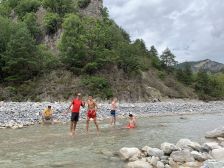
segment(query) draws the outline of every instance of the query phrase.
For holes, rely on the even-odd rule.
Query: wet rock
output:
[[[164,168],[165,166],[163,162],[159,161],[158,160],[156,167],[159,168]]]
[[[119,151],[119,154],[121,158],[121,159],[125,160],[129,160],[128,159],[140,156],[141,152],[138,148],[129,148],[123,147],[125,148],[121,148]]]
[[[211,131],[206,132],[206,133],[205,137],[209,138],[224,137],[224,127],[219,127],[221,128],[217,128]]]
[[[151,160],[150,164],[151,162],[151,165],[156,166],[158,161],[159,161],[159,158],[154,156],[152,156]]]
[[[215,160],[220,161],[224,161],[224,148],[221,148],[217,149],[213,149],[211,153],[212,156]]]
[[[193,156],[195,160],[202,162],[206,160],[211,159],[211,156],[207,153],[200,153],[196,151],[192,151],[191,153]]]
[[[142,148],[143,153],[144,152],[147,152],[148,156],[162,157],[164,154],[165,153],[161,150],[157,148],[153,148],[146,146]]]
[[[222,147],[216,142],[206,142],[208,143],[204,143],[203,146],[204,147],[206,147],[212,150],[214,149],[218,149]]]
[[[203,168],[223,168],[224,166],[224,161],[209,160],[205,161],[202,167]]]
[[[196,142],[192,142],[191,140],[187,139],[181,139],[177,142],[176,146],[179,148],[184,149],[191,149],[199,151],[201,149],[201,145],[200,144]]]
[[[147,162],[142,161],[136,160],[138,161],[130,162],[126,165],[126,168],[154,168]]]
[[[183,150],[181,151],[176,151],[172,152],[170,156],[174,161],[179,162],[192,162],[194,161],[194,157],[192,155],[189,150]]]
[[[175,145],[170,143],[165,142],[161,144],[161,149],[164,153],[169,155],[170,154],[174,151],[178,150],[178,149]]]

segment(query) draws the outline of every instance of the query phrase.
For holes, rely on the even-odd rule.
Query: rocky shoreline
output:
[[[210,113],[219,113],[224,112],[224,102],[222,101],[205,102],[194,100],[180,100],[177,99],[173,100],[169,100],[161,102],[137,103],[120,103],[117,111],[118,117],[127,117],[129,113],[132,113],[138,117],[145,116],[160,116],[165,115],[188,114],[194,114],[201,113],[199,114]],[[70,102],[53,102],[55,103],[46,102],[0,102],[0,128],[22,128],[31,125],[37,124],[41,122],[41,112],[49,105],[51,105],[54,111],[53,116],[56,121],[64,123],[70,121],[70,115],[63,115],[64,111],[68,108]],[[99,120],[107,119],[110,115],[110,103],[103,103],[98,103],[99,107],[97,115]],[[86,108],[80,110],[81,112],[80,119],[83,120],[86,118],[85,111],[86,113]]]
[[[121,159],[127,162],[124,168],[223,168],[224,166],[224,127],[222,127],[206,133],[206,137],[215,138],[211,141],[203,144],[202,145],[196,142],[192,142],[191,140],[187,139],[180,139],[176,144],[172,144],[167,142],[162,143],[160,148],[154,148],[147,146],[140,149],[134,147],[130,148],[125,147],[121,148],[117,154]]]

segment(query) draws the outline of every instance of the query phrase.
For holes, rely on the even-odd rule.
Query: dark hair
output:
[[[50,104],[48,107],[49,108],[51,108]]]
[[[134,117],[132,116],[134,115],[129,113],[129,117]]]

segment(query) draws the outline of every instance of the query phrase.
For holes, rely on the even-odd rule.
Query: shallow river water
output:
[[[168,142],[175,143],[181,138],[187,138],[201,143],[205,141],[204,136],[205,132],[207,131],[223,125],[224,121],[224,114],[207,114],[201,115],[187,115],[180,119],[180,115],[176,116],[151,117],[141,118],[137,118],[138,128],[131,130],[121,128],[126,122],[126,120],[120,120],[116,128],[111,128],[107,122],[108,121],[101,121],[100,124],[101,131],[99,136],[96,135],[96,131],[92,122],[90,125],[90,131],[89,135],[85,135],[85,122],[80,122],[77,128],[77,135],[73,137],[68,135],[68,124],[48,125],[43,126],[39,125],[32,126],[24,129],[15,130],[9,129],[4,129],[0,130],[0,167],[3,168],[48,168],[46,167],[55,168],[61,167],[66,168],[117,168],[121,167],[125,164],[116,157],[111,157],[109,153],[118,151],[122,147],[138,147],[140,148],[146,145],[153,147],[159,147],[162,142]]]

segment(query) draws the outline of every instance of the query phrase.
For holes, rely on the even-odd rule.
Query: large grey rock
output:
[[[191,162],[195,161],[194,157],[192,155],[189,150],[183,150],[181,151],[176,151],[172,152],[170,156],[174,161],[179,162]]]
[[[221,149],[213,149],[211,153],[212,156],[215,160],[220,161],[224,161],[224,148],[219,148]]]
[[[198,168],[202,166],[202,163],[198,162],[188,162],[183,165],[184,166],[191,168]]]
[[[211,156],[207,153],[200,153],[196,151],[192,151],[191,153],[193,156],[195,160],[202,162],[206,160],[211,159]]]
[[[224,161],[209,160],[205,161],[203,166],[201,167],[204,168],[224,168]]]
[[[161,149],[164,153],[169,155],[170,154],[174,151],[178,150],[178,149],[175,145],[170,143],[165,142],[161,144]]]
[[[207,147],[211,149],[211,150],[216,149],[223,148],[216,142],[208,142],[206,143],[205,144],[204,142],[203,147]]]
[[[158,160],[156,167],[159,168],[164,168],[165,166],[163,162],[159,161]]]
[[[130,159],[131,158],[140,156],[141,152],[138,148],[130,148],[124,147],[119,150],[119,154],[121,158],[121,159],[126,160]]]
[[[159,158],[154,156],[152,156],[150,163],[154,166],[156,166],[158,161],[159,161]]]
[[[127,168],[153,168],[148,162],[137,160],[139,161],[129,162],[126,167]]]
[[[191,140],[187,139],[181,139],[177,142],[176,146],[179,148],[184,149],[191,149],[199,151],[201,149],[201,145],[200,144],[196,142],[192,142]]]
[[[144,152],[148,152],[146,153],[150,156],[161,157],[164,155],[164,152],[161,150],[157,148],[153,148],[146,146],[142,148],[143,153]]]
[[[217,128],[211,131],[206,132],[206,133],[205,137],[209,138],[224,137],[224,127],[219,127],[221,128]]]

